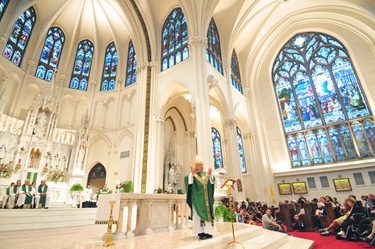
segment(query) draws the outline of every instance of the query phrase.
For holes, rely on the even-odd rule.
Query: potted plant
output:
[[[79,183],[74,183],[70,188],[70,190],[72,198],[72,207],[79,207],[77,206],[81,207],[81,200],[80,196],[83,190],[84,190],[83,186]],[[79,203],[77,204],[77,199]]]
[[[231,216],[232,218],[235,223],[236,219],[235,213],[230,212],[230,209],[224,205],[223,204],[219,204],[215,207],[214,212],[215,210],[215,216],[217,216],[219,221],[230,222],[231,222]]]
[[[133,191],[133,185],[132,181],[128,180],[130,181],[125,181],[121,183],[122,188],[123,188],[125,193],[132,193]]]

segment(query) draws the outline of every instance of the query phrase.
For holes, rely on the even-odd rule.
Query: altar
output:
[[[97,211],[96,222],[102,224],[108,222],[110,211],[110,201],[115,200],[116,202],[114,206],[113,215],[114,223],[117,223],[116,234],[124,233],[126,237],[130,237],[148,234],[158,231],[164,231],[177,229],[186,227],[190,213],[190,209],[186,202],[186,195],[176,194],[151,194],[129,193],[119,193],[115,194],[100,195]],[[123,230],[124,216],[125,207],[127,210],[126,225],[126,229]],[[136,208],[136,220],[132,221],[133,212]],[[132,226],[135,225],[135,229],[131,231]]]

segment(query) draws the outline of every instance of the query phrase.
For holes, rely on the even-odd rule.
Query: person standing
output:
[[[211,233],[215,232],[214,221],[214,212],[213,208],[214,200],[215,178],[212,174],[212,168],[208,169],[208,173],[204,171],[203,161],[201,157],[197,155],[193,162],[194,164],[189,175],[184,177],[185,183],[187,199],[187,202],[191,210],[191,214],[193,230],[194,233],[198,234],[199,239],[203,240],[208,239],[213,237]]]
[[[46,180],[42,180],[40,185],[38,186],[38,190],[37,190],[39,194],[37,195],[36,196],[36,202],[35,200],[36,205],[36,209],[40,208],[39,207],[39,203],[41,203],[41,207],[47,209],[48,209],[50,200],[50,196],[48,190],[48,185],[46,185]]]

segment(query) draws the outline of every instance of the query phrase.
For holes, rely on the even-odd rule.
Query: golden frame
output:
[[[306,194],[308,193],[307,189],[306,182],[293,182],[292,185],[294,194]]]
[[[280,196],[281,195],[288,195],[292,194],[292,188],[290,183],[278,183],[278,188]]]
[[[335,188],[336,192],[338,192],[351,191],[352,189],[349,178],[340,178],[338,179],[333,179],[333,181]]]

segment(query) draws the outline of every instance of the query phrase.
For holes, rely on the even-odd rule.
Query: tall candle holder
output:
[[[115,244],[113,241],[112,225],[114,221],[113,218],[113,208],[116,202],[113,200],[108,203],[111,205],[110,214],[108,222],[106,237],[105,241],[104,246],[107,247],[111,246]]]
[[[231,179],[233,178],[229,178],[225,180],[221,187],[223,189],[227,189],[228,197],[230,203],[231,198],[231,194],[230,191],[231,187],[234,191],[234,185],[236,181],[237,180]],[[241,245],[243,249],[244,249],[244,246],[239,242],[235,240],[234,226],[233,217],[233,210],[230,206],[230,210],[231,216],[230,214],[231,219],[232,237],[232,241],[228,242],[226,247],[227,249],[230,245],[235,246],[237,243],[237,245]]]

